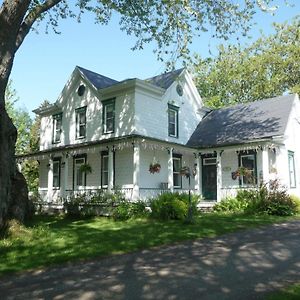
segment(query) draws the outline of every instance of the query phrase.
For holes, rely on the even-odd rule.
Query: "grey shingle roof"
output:
[[[283,135],[285,131],[288,120],[295,96],[296,95],[287,95],[253,102],[245,104],[241,104],[230,107],[214,110],[207,115],[199,124],[186,145],[193,147],[205,148],[217,146],[241,144],[265,138]]]
[[[100,89],[108,87],[117,83],[119,82],[115,80],[99,74],[83,68],[78,66],[77,67],[84,76],[98,89]]]
[[[154,77],[149,78],[144,81],[146,81],[152,84],[162,88],[164,89],[168,89],[171,85],[173,83],[183,70],[183,68],[182,68],[180,69],[179,69],[162,74]]]

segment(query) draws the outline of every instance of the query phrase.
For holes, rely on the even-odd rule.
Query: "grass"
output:
[[[281,299],[288,300],[299,300],[300,298],[300,283],[298,283],[290,286],[280,291],[272,293],[265,299],[268,300],[283,300]]]
[[[286,220],[289,218],[270,216],[252,216],[236,215],[204,214],[197,218],[196,223],[189,225],[185,225],[181,222],[177,221],[160,222],[146,219],[135,219],[124,222],[116,222],[107,218],[72,219],[56,216],[37,216],[24,226],[13,221],[10,231],[12,233],[0,241],[0,275],[53,265],[71,261],[89,259],[96,257],[130,252],[155,246],[204,237],[213,237],[238,230]]]

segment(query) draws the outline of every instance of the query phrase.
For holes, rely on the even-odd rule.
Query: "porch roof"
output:
[[[142,140],[142,142],[147,140],[151,141],[155,143],[165,143],[171,145],[166,148],[176,146],[180,148],[187,149],[190,151],[195,151],[196,149],[192,147],[189,147],[183,144],[176,143],[163,140],[136,134],[126,135],[128,136],[117,137],[106,139],[81,143],[77,144],[72,144],[60,146],[35,152],[18,155],[15,157],[18,159],[34,158],[38,156],[48,155],[57,152],[66,152],[78,149],[87,149],[91,147],[105,145],[114,145],[114,143],[123,142],[133,143],[136,140]]]
[[[294,100],[297,95],[287,95],[253,102],[245,104],[240,104],[225,108],[214,110],[207,115],[199,124],[189,140],[186,146],[201,148],[206,148],[230,145],[243,144],[263,139],[276,137],[284,135]]]

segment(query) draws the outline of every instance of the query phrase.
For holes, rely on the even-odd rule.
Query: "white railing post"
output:
[[[47,200],[48,202],[52,202],[53,194],[53,162],[52,158],[49,158],[48,169],[48,183]]]
[[[262,175],[260,179],[261,179],[261,183],[266,183],[267,185],[270,179],[269,174],[269,150],[267,146],[264,146],[262,149],[261,154],[261,158],[262,164],[261,169]]]
[[[137,144],[133,144],[133,191],[132,200],[138,200],[139,198],[139,192],[140,166],[140,146]]]
[[[216,199],[218,202],[221,201],[222,195],[222,161],[221,156],[223,152],[222,150],[217,152],[217,167],[216,165],[217,171],[217,199]]]
[[[114,186],[114,168],[113,161],[114,153],[114,149],[113,147],[108,149],[108,191],[111,192],[113,190]]]
[[[174,189],[173,178],[173,148],[169,148],[171,149],[168,149],[168,155],[169,153],[168,160],[168,188],[172,193]]]

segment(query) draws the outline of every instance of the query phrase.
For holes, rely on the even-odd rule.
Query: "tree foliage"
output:
[[[252,44],[243,48],[239,46],[233,45],[226,47],[220,45],[218,57],[213,58],[203,59],[199,58],[195,66],[197,87],[207,106],[216,108],[237,103],[242,103],[289,93],[300,92],[300,19],[296,18],[290,23],[278,24],[274,24],[275,33],[269,36],[263,36]]]
[[[10,81],[6,89],[6,108],[9,115],[16,127],[18,132],[18,135],[16,143],[16,154],[23,154],[29,150],[29,142],[31,138],[31,134],[30,134],[32,123],[31,118],[29,114],[25,109],[16,107],[16,104],[19,99],[15,90],[12,85],[12,81]]]

